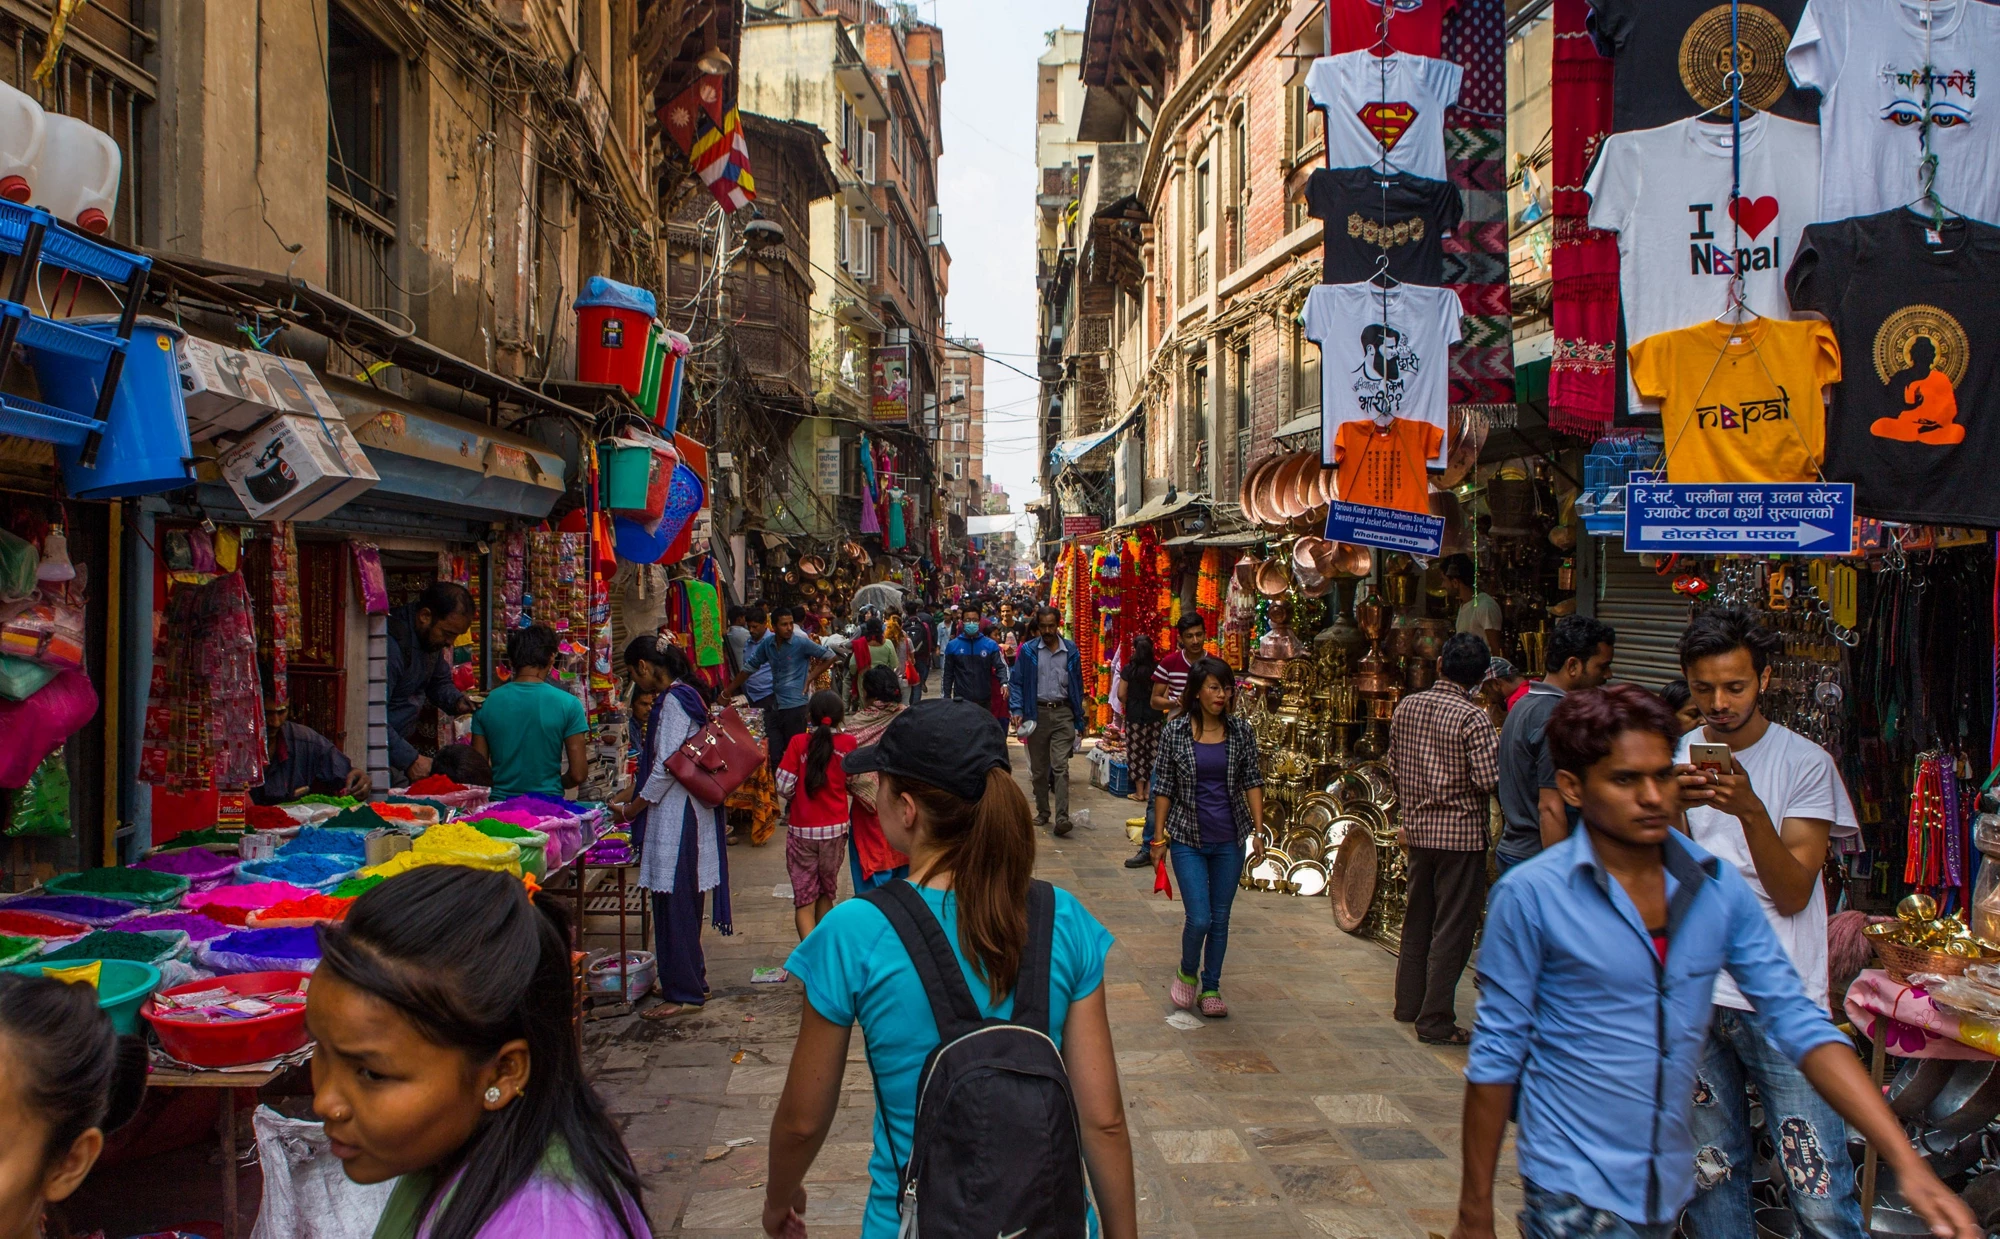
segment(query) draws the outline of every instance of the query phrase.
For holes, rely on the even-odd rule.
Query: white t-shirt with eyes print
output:
[[[1928,107],[1931,149],[1938,155],[1935,191],[1945,205],[1976,220],[2000,220],[2000,6],[1975,0],[1809,0],[1787,53],[1787,64],[1795,84],[1821,92],[1821,221],[1876,214],[1902,206],[1919,197],[1920,126]]]

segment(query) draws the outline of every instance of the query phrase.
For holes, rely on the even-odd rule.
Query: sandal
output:
[[[1176,978],[1170,987],[1170,999],[1174,1006],[1184,1011],[1193,1009],[1196,1004],[1195,979],[1186,975],[1177,973]]]
[[[1467,1030],[1460,1027],[1454,1027],[1452,1032],[1442,1037],[1434,1037],[1418,1033],[1418,1039],[1422,1044],[1440,1046],[1468,1046],[1473,1035]]]
[[[689,1012],[702,1010],[702,1004],[663,1002],[639,1014],[640,1018],[649,1022],[663,1022]]]
[[[1200,997],[1200,1012],[1205,1017],[1213,1019],[1225,1018],[1229,1015],[1228,1009],[1218,991],[1206,991]]]

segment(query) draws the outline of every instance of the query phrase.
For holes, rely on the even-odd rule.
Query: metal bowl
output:
[[[1326,864],[1318,858],[1306,857],[1293,862],[1287,871],[1286,880],[1292,894],[1307,897],[1319,897],[1326,893],[1330,881]]]
[[[1288,889],[1287,875],[1292,865],[1292,859],[1283,849],[1267,846],[1261,857],[1247,858],[1245,873],[1251,888],[1267,891],[1280,891]]]

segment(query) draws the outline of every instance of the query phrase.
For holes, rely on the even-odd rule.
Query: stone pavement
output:
[[[1037,874],[1073,892],[1117,936],[1104,979],[1133,1140],[1143,1236],[1332,1236],[1338,1239],[1418,1239],[1449,1233],[1455,1214],[1464,1051],[1426,1047],[1390,1016],[1394,960],[1380,948],[1337,931],[1325,900],[1239,891],[1222,985],[1232,1016],[1186,1032],[1169,1024],[1167,988],[1178,961],[1182,906],[1151,893],[1152,873],[1121,867],[1130,850],[1122,824],[1139,806],[1089,787],[1086,761],[1073,762],[1072,803],[1094,820],[1063,841],[1042,835]],[[765,847],[729,849],[736,934],[704,936],[712,1000],[701,1011],[660,1026],[629,1018],[590,1025],[586,1056],[646,1182],[648,1210],[660,1235],[739,1237],[759,1235],[769,1122],[784,1080],[802,999],[799,984],[751,985],[752,968],[781,964],[795,939],[780,839]],[[856,1236],[867,1188],[873,1097],[859,1034],[853,1038],[841,1112],[808,1181],[810,1233],[816,1238]],[[1520,1192],[1509,1149],[1500,1173],[1500,1233],[1511,1236]],[[1472,1019],[1470,977],[1460,993],[1460,1022]],[[1014,744],[1015,769],[1025,784],[1026,755]]]

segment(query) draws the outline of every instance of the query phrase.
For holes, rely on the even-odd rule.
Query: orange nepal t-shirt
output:
[[[1677,483],[1795,483],[1819,480],[1825,453],[1824,387],[1841,380],[1841,354],[1831,327],[1823,321],[1754,318],[1739,324],[1709,322],[1652,336],[1629,346],[1632,379],[1641,397],[1660,401],[1669,481]]]
[[[1342,423],[1336,435],[1335,455],[1340,499],[1345,502],[1422,513],[1430,512],[1426,463],[1437,455],[1444,439],[1441,428],[1427,421],[1393,418],[1385,430],[1369,419]]]

